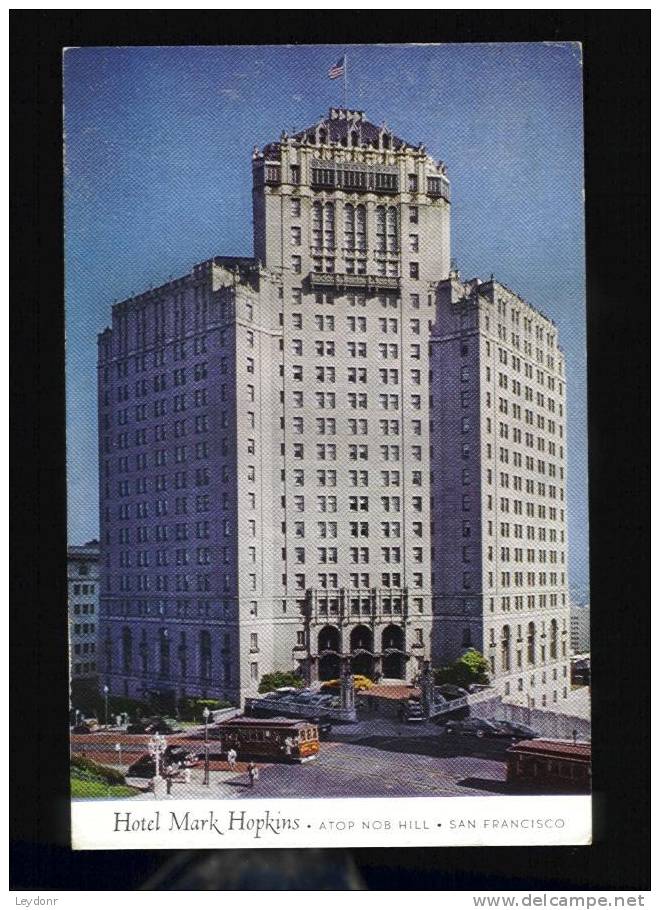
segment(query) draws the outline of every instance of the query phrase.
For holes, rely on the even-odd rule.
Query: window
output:
[[[419,217],[418,206],[409,206],[409,220],[411,224],[417,224]]]
[[[410,268],[410,279],[419,279],[419,264],[416,262],[410,262],[409,266]]]
[[[419,234],[409,234],[409,252],[419,252]]]

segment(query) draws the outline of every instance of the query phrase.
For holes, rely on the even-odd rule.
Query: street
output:
[[[209,798],[222,799],[282,797],[292,798],[479,795],[506,793],[506,751],[509,741],[443,733],[443,727],[431,723],[407,724],[379,719],[334,727],[328,741],[322,741],[318,758],[305,764],[259,763],[260,775],[254,787],[250,788],[245,762],[238,762],[235,770],[230,770],[225,761],[212,760],[210,764],[210,786],[203,785],[203,767],[193,768],[190,784],[173,783],[171,798]],[[147,737],[108,732],[74,737],[73,750],[80,755],[83,747],[88,758],[126,770],[129,764],[146,751]],[[183,735],[167,737],[168,743],[186,745],[201,753],[200,740],[190,741]],[[147,781],[129,778],[127,782],[146,789]],[[152,793],[144,792],[134,799],[153,799]],[[117,741],[122,744],[121,759],[114,746]]]

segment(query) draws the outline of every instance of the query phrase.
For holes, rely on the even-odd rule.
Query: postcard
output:
[[[65,240],[67,349],[68,582],[72,839],[76,849],[587,844],[591,835],[591,754],[581,47],[566,43],[436,45],[81,47],[64,51]]]

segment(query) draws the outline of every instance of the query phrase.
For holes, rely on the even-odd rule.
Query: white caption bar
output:
[[[74,849],[171,849],[194,848],[371,847],[526,845],[589,845],[591,836],[591,800],[589,796],[542,796],[507,797],[399,798],[292,800],[214,800],[202,801],[173,800],[135,801],[117,800],[73,801],[72,806],[72,840]]]

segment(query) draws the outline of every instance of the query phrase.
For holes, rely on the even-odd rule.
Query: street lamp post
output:
[[[106,684],[103,687],[104,700],[105,722],[105,728],[107,731],[108,725],[108,700],[109,688]]]
[[[204,774],[203,785],[209,786],[210,782],[209,771],[209,754],[208,731],[208,723],[210,712],[208,706],[204,706],[203,712],[205,727],[205,735],[204,739],[205,747]]]
[[[157,732],[148,743],[148,747],[149,753],[154,760],[155,766],[155,774],[152,782],[153,788],[154,796],[158,795],[161,789],[162,779],[161,773],[162,761],[167,745],[166,738]]]

